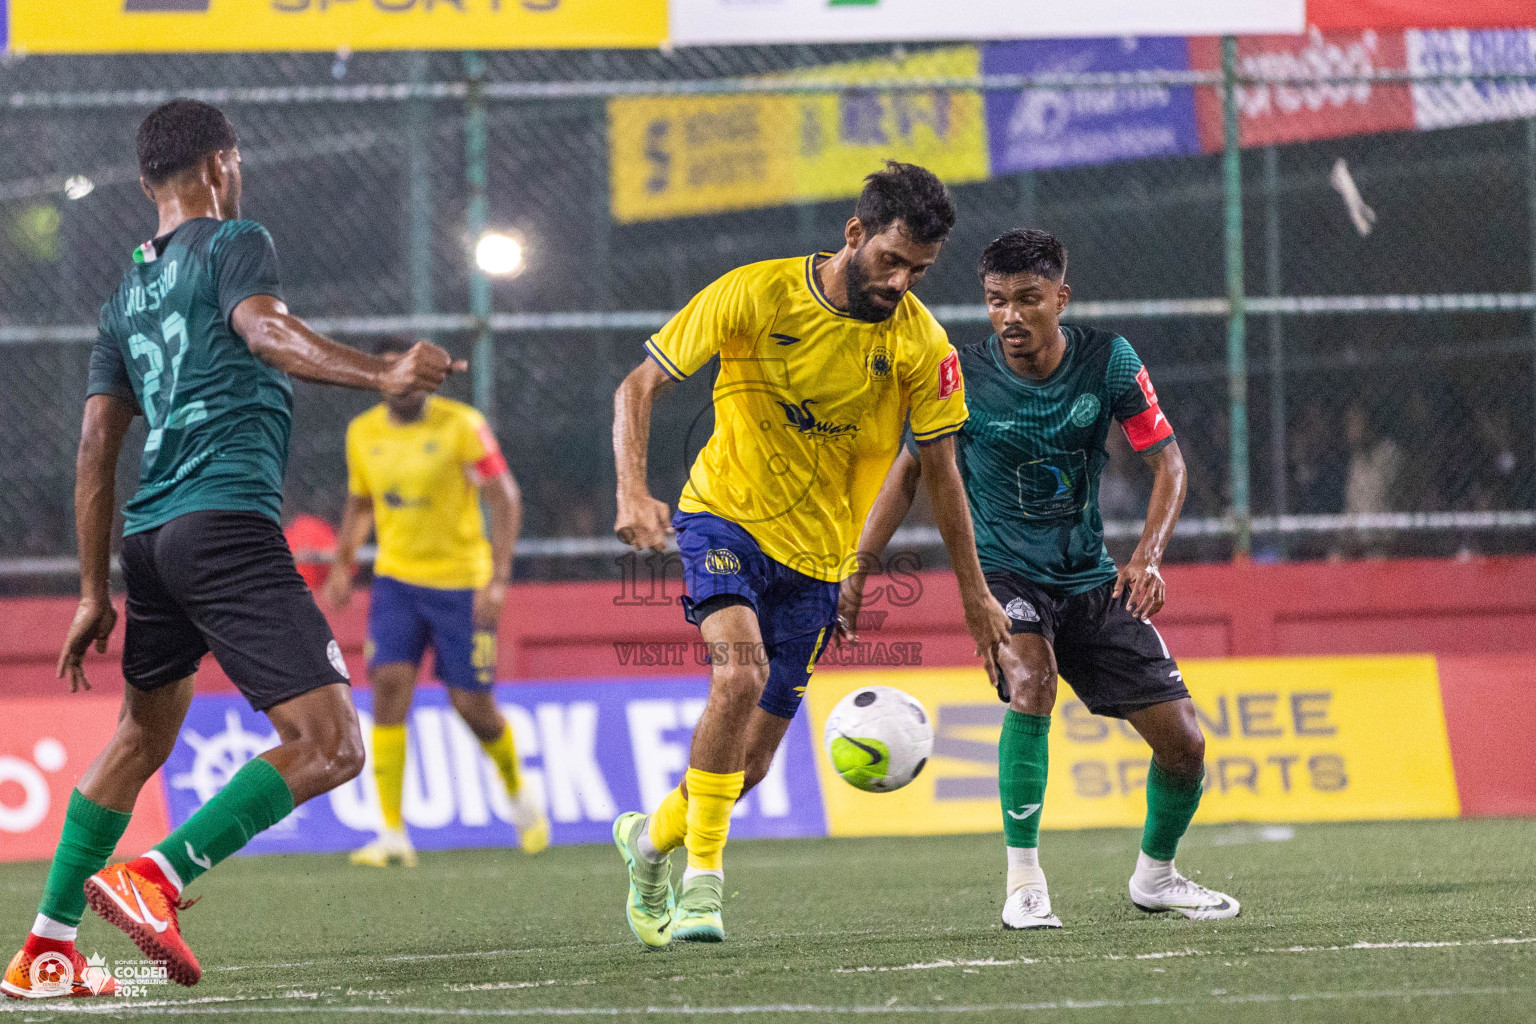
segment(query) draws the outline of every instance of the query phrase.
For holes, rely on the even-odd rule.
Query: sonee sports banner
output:
[[[390,50],[654,47],[662,44],[666,31],[666,0],[70,0],[8,0],[12,8],[13,49],[34,53],[72,53]]]

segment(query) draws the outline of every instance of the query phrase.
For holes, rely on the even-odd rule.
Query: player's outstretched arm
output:
[[[920,475],[926,480],[936,523],[943,539],[959,586],[966,621],[993,686],[997,684],[997,651],[1008,639],[1009,619],[987,587],[978,559],[969,507],[955,455],[955,440],[952,434],[919,447]]]
[[[72,692],[90,688],[81,663],[92,642],[103,653],[117,617],[109,598],[110,538],[115,505],[115,469],[125,435],[136,412],[133,406],[111,395],[97,394],[87,398],[77,456],[76,522],[81,582],[81,600],[71,624],[57,667],[58,678],[69,677]]]
[[[651,411],[656,397],[675,382],[653,359],[648,358],[627,376],[615,392],[613,438],[617,483],[617,512],[615,531],[620,540],[638,550],[649,549],[659,552],[665,551],[668,536],[672,534],[669,505],[651,496],[648,485],[647,470]]]
[[[1160,566],[1183,506],[1187,488],[1186,466],[1176,440],[1144,457],[1154,470],[1154,481],[1146,520],[1141,538],[1129,562],[1120,569],[1113,592],[1114,599],[1125,594],[1127,611],[1138,618],[1147,620],[1161,609],[1165,600],[1165,585],[1160,573]]]
[[[883,553],[910,510],[921,475],[920,461],[903,445],[892,465],[865,522],[858,544],[855,571],[843,583],[840,589],[837,640],[855,641],[858,617],[862,602],[867,575],[878,568]]]
[[[467,369],[466,361],[455,361],[440,347],[422,340],[404,354],[394,358],[370,355],[327,338],[290,313],[283,300],[265,294],[251,296],[238,304],[230,317],[231,325],[258,358],[270,366],[295,377],[309,381],[397,395],[413,391],[435,391],[451,373]]]

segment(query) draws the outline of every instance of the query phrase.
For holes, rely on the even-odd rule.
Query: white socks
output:
[[[1026,886],[1045,888],[1046,884],[1045,876],[1038,863],[1038,848],[1024,848],[1006,847],[1008,866],[1006,892],[1011,895],[1017,889]]]
[[[668,858],[669,853],[660,851],[652,842],[649,835],[648,818],[647,826],[642,829],[636,845],[642,858],[652,864],[660,863]]]
[[[685,869],[682,878],[683,885],[686,886],[691,879],[695,877],[709,875],[723,880],[723,870],[699,869],[690,866]]]
[[[70,926],[54,920],[39,912],[31,929],[31,933],[39,937],[59,941],[74,942],[77,936],[77,926]]]
[[[1146,892],[1156,892],[1171,882],[1175,874],[1174,862],[1155,859],[1138,850],[1137,863],[1133,878],[1139,888]]]

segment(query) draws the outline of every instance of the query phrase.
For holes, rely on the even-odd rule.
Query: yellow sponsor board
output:
[[[1207,780],[1196,824],[1241,821],[1289,822],[1453,817],[1460,813],[1435,664],[1431,656],[1192,660],[1181,664],[1207,740]],[[915,782],[895,794],[866,794],[835,776],[823,753],[817,757],[830,833],[843,836],[1001,831],[997,784],[997,744],[1004,711],[979,668],[817,673],[807,695],[818,744],[828,715],[840,698],[866,684],[898,687],[922,701],[935,722],[934,756]],[[1138,826],[1143,822],[1149,748],[1127,723],[1091,715],[1063,684],[1050,732],[1050,773],[1041,823],[1045,829]]]
[[[569,47],[650,47],[660,45],[666,34],[666,0],[71,0],[12,0],[12,49],[37,53],[293,51],[424,49],[503,49]]]
[[[989,167],[982,96],[976,91],[847,89],[826,93],[614,98],[608,104],[612,209],[615,220],[631,222],[772,206],[802,200],[825,200],[857,195],[864,177],[888,158],[923,164],[951,185],[986,179]],[[981,57],[975,46],[945,47],[899,60],[882,59],[831,65],[810,71],[763,78],[767,81],[831,79],[838,82],[921,81],[977,76]]]

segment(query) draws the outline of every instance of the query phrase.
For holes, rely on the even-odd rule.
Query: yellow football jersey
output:
[[[898,449],[908,415],[918,441],[932,441],[959,430],[967,415],[958,357],[941,326],[915,296],[907,294],[887,321],[871,324],[839,312],[823,294],[813,271],[821,255],[756,263],[732,271],[705,288],[645,344],[648,352],[671,377],[682,380],[719,353],[721,367],[713,388],[715,430],[694,463],[678,504],[683,512],[712,512],[745,528],[769,557],[817,579],[839,582],[852,572],[859,533]]]
[[[374,573],[419,586],[450,589],[482,588],[492,576],[491,548],[485,536],[478,500],[478,485],[506,471],[506,462],[481,413],[467,405],[434,395],[427,398],[421,419],[404,425],[391,420],[383,403],[354,418],[347,429],[346,444],[350,494],[372,498],[378,547]]]

